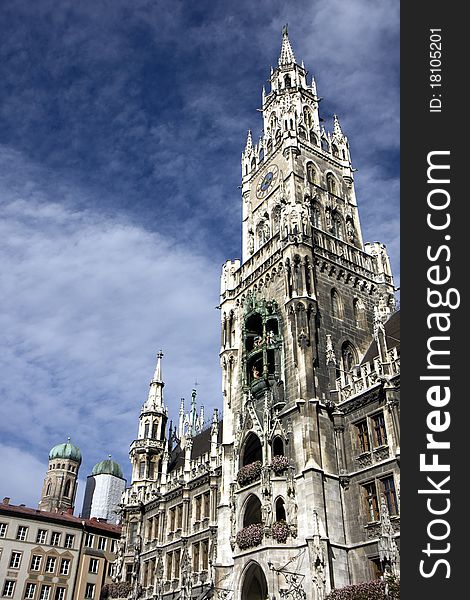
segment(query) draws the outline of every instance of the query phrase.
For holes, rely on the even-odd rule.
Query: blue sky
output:
[[[37,503],[50,447],[70,437],[82,449],[81,485],[94,464],[111,453],[129,476],[128,446],[136,434],[139,409],[145,400],[158,349],[164,349],[165,398],[174,416],[182,396],[189,400],[195,381],[208,418],[213,407],[221,407],[218,300],[220,267],[226,258],[240,257],[240,157],[249,127],[257,139],[261,132],[261,90],[278,58],[283,24],[287,22],[295,55],[316,78],[325,126],[331,130],[332,116],[336,112],[350,141],[364,240],[386,242],[397,277],[399,263],[399,3],[394,0],[205,1],[89,0],[4,0],[0,5],[0,250],[2,258],[0,332],[0,454],[2,465],[0,494],[33,506]]]

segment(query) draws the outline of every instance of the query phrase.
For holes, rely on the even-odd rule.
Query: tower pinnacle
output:
[[[150,387],[147,400],[143,407],[143,410],[153,410],[156,408],[164,408],[163,399],[163,388],[165,384],[162,379],[161,359],[164,357],[163,352],[160,350],[157,354],[157,362],[153,378],[150,383]]]
[[[278,62],[279,66],[287,65],[295,63],[295,57],[289,40],[288,33],[288,28],[287,24],[283,26],[282,35],[282,43],[280,56]]]

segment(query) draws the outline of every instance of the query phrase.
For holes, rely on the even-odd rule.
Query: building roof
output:
[[[208,427],[200,433],[191,438],[193,443],[191,454],[191,460],[194,460],[210,451],[211,437],[211,427]],[[184,451],[178,443],[172,451],[171,456],[170,463],[168,471],[170,472],[184,465]],[[219,426],[218,437],[217,441],[220,445],[222,439],[223,421],[219,420]]]
[[[64,512],[59,512],[55,513],[32,508],[21,505],[13,505],[9,503],[2,502],[0,505],[0,514],[21,517],[27,519],[37,519],[41,521],[47,521],[68,526],[101,532],[103,535],[108,534],[119,536],[121,531],[121,526],[98,520],[97,518],[86,519]]]
[[[76,461],[80,464],[82,460],[81,452],[79,448],[70,442],[70,438],[68,438],[68,441],[57,445],[52,448],[49,453],[49,460],[58,459],[67,459]]]
[[[385,323],[384,326],[386,337],[386,341],[388,349],[395,348],[399,351],[400,347],[400,311],[398,310],[397,312],[393,313]],[[360,364],[373,361],[379,354],[376,340],[374,339],[370,345],[363,358]]]
[[[120,465],[116,462],[109,458],[99,462],[93,467],[92,472],[92,476],[104,474],[108,475],[112,475],[119,478],[124,479],[122,470]]]

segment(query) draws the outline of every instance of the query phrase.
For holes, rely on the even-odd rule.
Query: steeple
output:
[[[147,399],[142,407],[139,419],[139,427],[137,439],[131,444],[130,457],[133,466],[132,483],[149,481],[155,481],[158,475],[158,467],[166,442],[166,428],[168,412],[163,399],[163,391],[164,383],[162,377],[161,359],[164,353],[160,350],[157,355],[157,362],[154,374],[150,383],[150,387]]]
[[[284,66],[289,65],[295,62],[295,57],[289,40],[288,33],[288,26],[287,24],[283,26],[282,35],[282,43],[280,56],[278,62],[279,66]]]
[[[163,401],[163,388],[165,384],[162,379],[161,360],[164,356],[162,351],[160,350],[157,355],[157,362],[154,375],[150,383],[150,387],[147,400],[143,407],[143,410],[151,410],[162,409],[164,408]]]

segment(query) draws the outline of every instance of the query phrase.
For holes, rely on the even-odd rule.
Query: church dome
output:
[[[94,466],[92,471],[92,475],[96,475],[105,474],[112,475],[124,479],[121,467],[118,463],[109,458],[98,463]]]
[[[75,461],[80,464],[82,460],[82,456],[79,448],[70,442],[70,438],[69,437],[66,443],[59,444],[55,446],[50,450],[49,455],[49,460],[58,459],[67,459]]]

